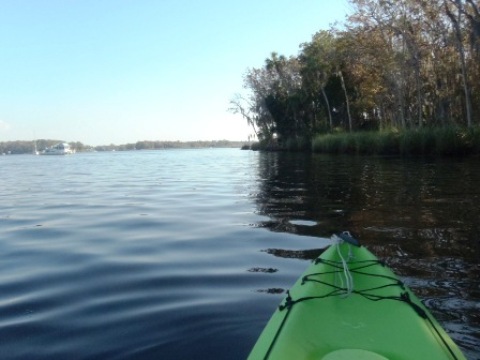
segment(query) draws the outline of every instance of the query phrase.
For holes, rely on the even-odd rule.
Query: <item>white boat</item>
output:
[[[75,153],[75,150],[70,147],[69,144],[65,143],[60,143],[55,145],[44,150],[41,154],[44,155],[64,155],[71,154]]]
[[[39,155],[40,153],[38,150],[36,141],[34,141],[34,146],[33,155]]]

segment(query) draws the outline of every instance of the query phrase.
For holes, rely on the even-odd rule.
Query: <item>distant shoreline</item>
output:
[[[196,141],[138,141],[134,143],[115,145],[116,144],[93,146],[87,145],[80,142],[66,142],[77,152],[86,152],[119,151],[152,150],[171,149],[189,149],[212,148],[240,148],[248,142],[246,141],[214,140],[209,141],[201,140]],[[66,141],[47,139],[40,139],[33,141],[27,141],[21,140],[0,142],[0,155],[19,154],[33,154],[36,150],[40,152],[54,145]]]

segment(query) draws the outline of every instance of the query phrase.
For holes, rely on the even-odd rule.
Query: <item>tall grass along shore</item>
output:
[[[465,128],[455,127],[443,127],[441,128],[425,128],[406,130],[401,131],[395,130],[323,134],[315,137],[312,144],[312,150],[317,153],[344,154],[400,155],[426,155],[447,156],[480,155],[480,127]]]

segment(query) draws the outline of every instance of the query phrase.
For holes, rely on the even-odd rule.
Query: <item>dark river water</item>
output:
[[[235,149],[203,149],[74,154],[66,157],[22,155],[0,157],[0,359],[245,359],[263,327],[289,288],[308,265],[329,243],[332,233],[348,230],[373,252],[386,261],[425,303],[470,359],[480,359],[480,159],[448,159],[444,160],[327,156],[242,151]]]

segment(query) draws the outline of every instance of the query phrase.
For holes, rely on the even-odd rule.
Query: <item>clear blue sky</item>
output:
[[[344,20],[348,7],[347,0],[87,0],[1,0],[0,5],[0,141],[44,139],[78,141],[92,145],[135,142],[139,140],[245,140],[250,132],[242,118],[227,111],[230,99],[238,92],[242,92],[243,75],[248,68],[261,66],[272,51],[288,56],[298,54],[300,44],[309,40],[316,31],[329,28],[331,23]]]

